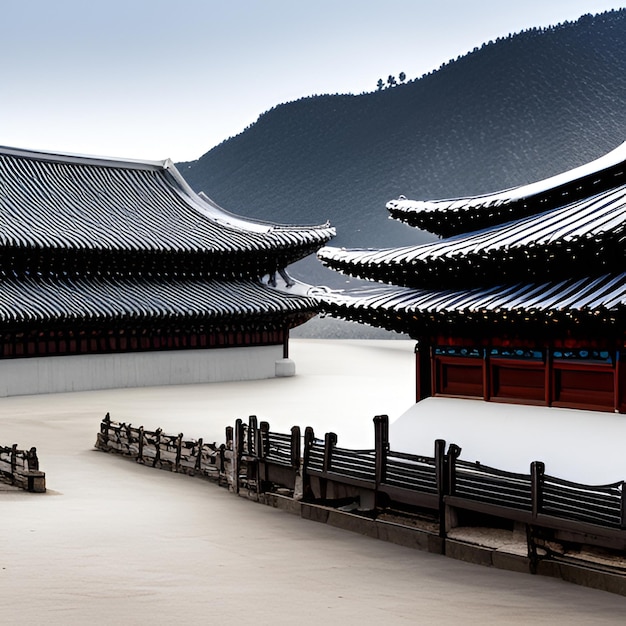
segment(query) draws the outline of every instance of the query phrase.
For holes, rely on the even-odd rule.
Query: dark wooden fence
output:
[[[357,450],[339,447],[336,433],[327,433],[321,440],[309,426],[302,437],[298,426],[286,434],[272,432],[267,422],[258,423],[255,416],[250,417],[247,424],[240,420],[226,430],[226,443],[220,446],[184,439],[182,435],[166,435],[160,430],[149,433],[143,429],[111,422],[108,414],[101,426],[97,447],[135,457],[139,462],[193,474],[199,473],[216,478],[236,492],[246,490],[257,495],[278,491],[298,499],[328,503],[349,498],[359,502],[362,508],[373,509],[390,506],[408,506],[428,513],[438,520],[440,537],[444,537],[455,524],[459,514],[475,514],[525,524],[529,533],[537,536],[564,537],[569,541],[626,550],[626,492],[623,481],[597,486],[578,484],[547,475],[543,462],[532,462],[528,474],[514,473],[462,460],[459,446],[436,440],[432,458],[390,450],[388,416],[374,417],[375,445],[373,449]]]
[[[39,470],[39,462],[35,446],[27,450],[20,450],[15,443],[10,447],[0,446],[0,480],[5,483],[10,484],[25,490],[32,492],[46,492],[45,473]]]
[[[443,538],[454,524],[455,515],[462,511],[525,524],[535,531],[549,530],[576,542],[626,550],[626,491],[624,481],[598,486],[578,484],[545,474],[543,462],[532,462],[528,474],[511,472],[460,459],[461,448],[455,444],[446,445],[443,440],[436,440],[432,457],[410,454],[390,449],[387,416],[378,416],[374,418],[375,442],[374,449],[358,450],[339,447],[336,433],[326,433],[323,439],[316,437],[312,428],[306,428],[303,439],[302,460],[299,464],[299,429],[293,429],[291,435],[271,434],[281,454],[269,459],[267,453],[246,449],[248,467],[257,459],[266,472],[266,480],[254,485],[259,492],[276,487],[276,483],[293,491],[297,475],[301,474],[303,497],[309,500],[328,501],[334,499],[357,498],[371,506],[406,505],[427,511],[439,518],[440,534]],[[281,476],[271,469],[279,460],[291,470],[281,482]],[[237,422],[249,440],[256,440],[250,431],[257,427],[253,418],[248,425]],[[267,425],[262,425],[259,441],[270,442]]]
[[[214,443],[206,443],[201,439],[185,438],[183,434],[168,434],[159,429],[155,431],[146,430],[141,426],[136,428],[130,424],[113,422],[108,413],[101,423],[95,447],[104,451],[117,453],[135,459],[138,463],[185,474],[206,476],[217,480],[226,479],[226,443],[218,446]]]
[[[371,450],[349,450],[337,447],[337,436],[333,433],[327,434],[323,440],[315,437],[311,429],[306,430],[303,470],[308,493],[322,500],[333,494],[363,496],[363,490],[370,490],[374,495],[367,500],[379,504],[392,502],[418,507],[439,515],[440,533],[443,537],[454,523],[454,512],[464,511],[527,524],[535,531],[543,529],[553,531],[572,541],[626,550],[626,490],[622,481],[600,486],[578,484],[545,474],[544,462],[532,462],[528,474],[514,473],[460,459],[461,447],[451,443],[446,453],[444,440],[436,440],[433,458],[397,452],[389,448],[387,416],[375,417],[375,448]],[[336,488],[338,484],[344,487],[343,491]]]

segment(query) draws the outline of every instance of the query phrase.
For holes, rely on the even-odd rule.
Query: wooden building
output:
[[[386,206],[394,218],[444,237],[432,243],[386,250],[349,250],[325,247],[317,254],[325,265],[341,272],[388,285],[322,295],[324,307],[329,314],[408,334],[417,340],[417,400],[433,395],[481,398],[485,400],[626,412],[626,143],[596,161],[557,176],[533,184],[479,197],[434,201],[393,200]]]
[[[171,162],[140,162],[0,148],[0,395],[112,387],[268,377],[286,372],[278,363],[288,355],[288,331],[318,313],[318,303],[288,279],[282,269],[322,247],[335,233],[328,224],[308,227],[278,225],[249,220],[227,213],[205,196],[194,193]],[[285,277],[274,287],[277,273]]]

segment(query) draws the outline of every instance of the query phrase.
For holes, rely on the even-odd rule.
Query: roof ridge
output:
[[[0,156],[10,156],[55,162],[71,162],[76,164],[93,165],[109,167],[125,167],[131,169],[169,169],[173,164],[172,159],[156,160],[148,160],[103,156],[89,155],[59,151],[54,151],[41,149],[19,148],[4,146],[0,146]]]

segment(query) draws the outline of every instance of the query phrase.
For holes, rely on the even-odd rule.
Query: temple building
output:
[[[324,247],[317,254],[323,263],[336,271],[385,284],[349,291],[328,291],[320,296],[327,314],[405,333],[417,340],[416,383],[418,400],[431,396],[480,398],[487,401],[626,412],[626,171],[626,143],[596,161],[536,183],[478,197],[433,201],[393,200],[386,205],[392,217],[442,237],[432,243],[392,249],[344,249]]]
[[[0,396],[100,388],[263,378],[293,373],[288,358],[288,331],[317,314],[319,303],[307,295],[307,288],[290,279],[284,268],[324,246],[335,233],[328,224],[306,227],[270,224],[230,215],[201,193],[196,195],[170,161],[156,162],[132,161],[41,152],[1,147],[0,156]]]

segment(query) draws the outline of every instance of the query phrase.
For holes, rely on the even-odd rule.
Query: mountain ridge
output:
[[[276,106],[260,115],[257,121],[240,134],[219,144],[196,161],[178,164],[189,184],[234,213],[282,223],[322,223],[329,219],[339,232],[332,245],[351,247],[390,247],[431,242],[433,236],[388,219],[385,202],[401,195],[421,200],[484,194],[543,179],[599,157],[626,140],[626,11],[622,8],[543,29],[529,29],[487,43],[425,75],[390,88],[359,94],[310,96]],[[329,282],[316,263],[303,264],[302,277],[312,282]]]

